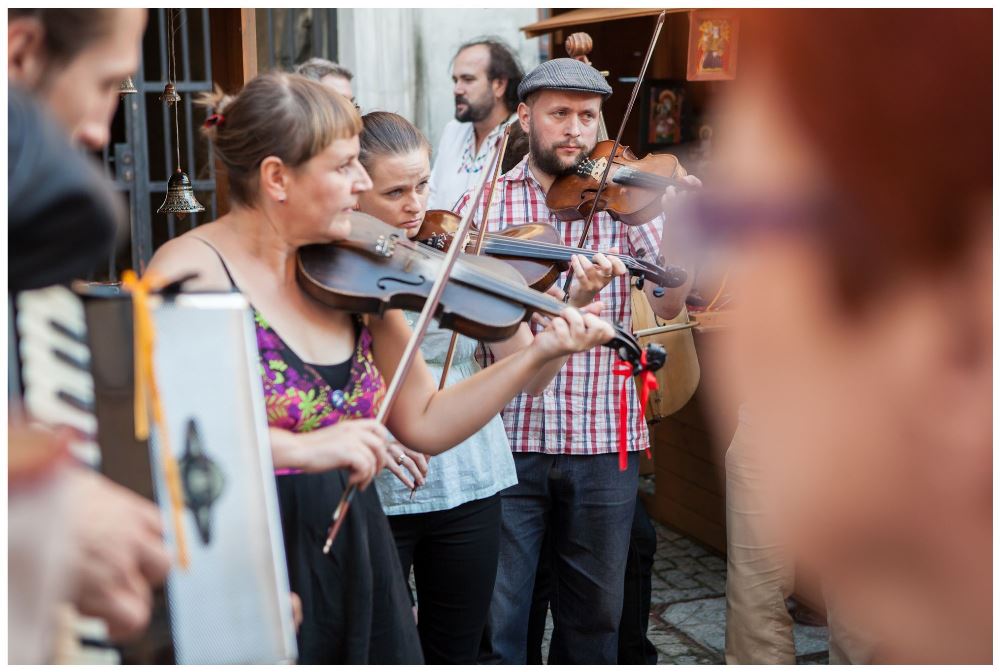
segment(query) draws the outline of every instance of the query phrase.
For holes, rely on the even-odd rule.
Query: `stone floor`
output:
[[[657,548],[653,568],[650,622],[647,635],[658,651],[660,664],[724,664],[726,561],[718,553],[679,533],[654,521],[657,534]],[[794,632],[798,664],[823,664],[828,660],[827,628],[796,624]],[[550,614],[543,645],[543,659],[547,658],[552,625]]]

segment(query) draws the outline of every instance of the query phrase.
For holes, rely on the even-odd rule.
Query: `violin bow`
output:
[[[472,254],[476,257],[480,255],[487,231],[488,217],[494,197],[496,188],[500,174],[500,171],[505,155],[512,123],[517,123],[515,119],[505,126],[499,147],[499,156],[494,167],[491,183],[480,224],[480,235],[477,236]],[[454,353],[457,345],[458,332],[453,331],[443,365],[438,389],[442,390],[446,385],[447,376],[454,357]],[[477,206],[478,200],[472,204],[473,211]],[[461,243],[461,239],[452,239]]]
[[[481,217],[482,226],[486,226],[496,187],[505,155],[511,127],[514,121],[505,126],[499,147],[499,157],[494,166],[490,189],[482,218]],[[438,385],[438,390],[443,390],[446,385],[448,373],[452,364],[457,344],[458,332],[453,330],[442,368],[442,372]],[[474,247],[472,254],[476,256],[480,256],[486,230],[481,230]],[[418,486],[415,483],[410,495],[410,501],[414,496]],[[478,200],[471,205],[474,210],[477,206]]]
[[[391,410],[402,389],[402,385],[419,351],[419,347],[425,336],[462,247],[462,245],[452,244],[442,259],[442,268],[431,289],[392,379],[389,385],[375,420],[384,426]],[[332,516],[332,522],[323,549],[323,554],[328,554],[345,518],[357,490],[356,484],[349,484],[345,490]],[[454,235],[454,240],[463,241],[468,234],[476,208],[475,204],[479,203],[488,180],[494,169],[494,163],[499,166],[500,147],[493,150],[489,172],[485,172],[479,186],[475,200],[462,220]]]
[[[583,247],[589,235],[593,220],[598,210],[598,205],[616,156],[626,124],[632,111],[640,89],[650,63],[651,57],[665,21],[666,11],[664,10],[658,17],[654,32],[646,53],[644,62],[635,83],[625,112],[620,125],[610,154],[611,158],[604,169],[589,212],[585,220],[583,232],[576,247],[581,248]],[[563,288],[566,301],[569,297],[569,289],[573,275],[569,273]]]

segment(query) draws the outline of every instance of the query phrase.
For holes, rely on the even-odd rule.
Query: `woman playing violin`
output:
[[[392,376],[411,333],[404,316],[397,310],[370,319],[331,310],[306,294],[296,280],[296,252],[302,245],[340,241],[350,234],[350,213],[373,184],[358,160],[361,120],[346,98],[300,76],[275,73],[257,76],[234,99],[217,92],[207,98],[215,113],[206,131],[228,174],[233,208],[226,215],[165,244],[156,254],[149,269],[166,278],[197,272],[192,288],[213,289],[240,288],[254,310],[286,550],[292,589],[301,596],[304,619],[298,635],[300,662],[420,662],[420,648],[391,534],[374,488],[358,494],[329,556],[321,551],[332,513],[348,483],[366,487],[385,464],[397,459],[386,428],[372,420],[384,391],[384,380]],[[611,339],[611,327],[593,315],[567,311],[526,347],[494,366],[440,392],[424,361],[417,359],[388,420],[388,429],[407,446],[431,454],[446,450],[478,431],[550,361]]]
[[[414,568],[419,610],[418,629],[427,663],[475,663],[495,580],[499,550],[500,516],[500,491],[516,483],[516,471],[501,418],[495,413],[486,425],[473,436],[428,463],[421,453],[404,448],[403,465],[417,465],[426,476],[417,479],[422,486],[411,499],[411,484],[400,464],[387,465],[399,479],[384,471],[375,481],[396,540],[404,577]],[[422,224],[429,196],[430,146],[420,131],[402,116],[386,112],[371,112],[362,118],[364,126],[360,136],[360,160],[371,178],[373,187],[359,195],[359,210],[403,229],[412,239]],[[573,261],[581,268],[586,263],[583,281],[573,285],[574,305],[587,305],[593,293],[606,285],[612,274],[613,261],[601,254],[591,263],[582,258]],[[460,335],[449,377],[449,386],[469,378],[481,370],[475,359],[476,341]],[[452,332],[434,328],[425,339],[421,350],[435,381],[439,379]],[[533,336],[525,324],[513,338],[492,347],[500,360],[515,355],[531,345]],[[534,396],[541,393],[565,361],[564,357],[552,360],[525,384],[523,391]],[[590,310],[598,313],[601,304],[591,304]],[[416,320],[416,314],[406,313],[408,320]]]

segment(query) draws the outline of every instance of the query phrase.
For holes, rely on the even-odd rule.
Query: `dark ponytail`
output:
[[[431,147],[424,135],[410,122],[400,115],[383,111],[376,111],[363,115],[362,120],[363,127],[360,135],[360,161],[367,171],[372,172],[374,157],[399,155],[426,149],[430,153]]]

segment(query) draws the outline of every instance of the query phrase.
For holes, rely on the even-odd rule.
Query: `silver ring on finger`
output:
[[[400,452],[396,459],[397,464],[401,466],[403,465],[405,458],[405,454],[402,452]]]

